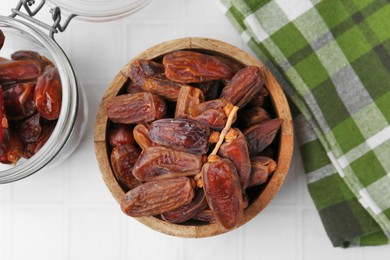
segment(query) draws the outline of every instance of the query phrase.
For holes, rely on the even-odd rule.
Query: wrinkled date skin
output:
[[[267,146],[271,144],[275,137],[283,121],[283,120],[279,118],[274,118],[276,119],[267,120],[252,126],[244,131],[244,134],[247,140],[250,155],[252,156],[257,154],[264,150]]]
[[[149,137],[156,143],[160,145],[187,152],[197,154],[204,154],[208,151],[210,132],[209,128],[198,122],[193,120],[187,119],[161,119],[153,122],[150,126]]]
[[[34,101],[34,96],[35,84],[31,83],[21,83],[10,86],[3,92],[5,108],[8,120],[20,120],[30,116],[34,114],[36,110],[36,107]]]
[[[225,87],[222,92],[221,97],[228,99],[232,104],[241,108],[247,104],[255,95],[259,93],[263,84],[265,79],[264,74],[258,67],[254,66],[249,66],[244,68],[235,74]]]
[[[209,223],[216,223],[215,215],[214,214],[211,209],[207,208],[206,209],[202,211],[193,217],[194,220],[196,220]]]
[[[196,52],[190,51],[175,51],[165,55],[163,59],[163,63],[165,67],[165,74],[169,80],[185,83],[196,83],[209,81],[221,79],[230,79],[233,75],[233,71],[226,64],[216,57]]]
[[[8,121],[5,114],[4,104],[2,87],[0,86],[0,133],[0,156],[3,156],[8,148],[9,140],[9,129]]]
[[[202,165],[202,156],[175,150],[163,147],[149,147],[142,151],[133,169],[133,173],[136,178],[141,181],[148,181],[171,178],[182,176],[189,176],[194,175],[200,172]]]
[[[21,157],[23,153],[24,146],[22,142],[17,135],[12,132],[10,132],[10,137],[8,146],[4,153],[0,156],[0,163],[9,164],[16,164],[17,162]]]
[[[277,164],[272,158],[264,156],[255,156],[251,158],[251,174],[248,186],[249,187],[260,185],[266,182],[270,175],[271,174],[276,170],[277,166]]]
[[[141,93],[127,94],[117,96],[110,100],[108,104],[107,110],[109,119],[115,123],[130,124],[146,123],[163,117],[166,112],[166,105],[164,100],[160,97],[151,93],[147,92],[139,92]]]
[[[21,140],[25,143],[33,143],[37,141],[38,141],[42,131],[41,122],[41,116],[38,112],[36,114],[20,123],[17,127],[16,130]]]
[[[35,80],[42,72],[42,68],[40,63],[36,61],[32,60],[7,60],[0,63],[0,82],[6,83],[11,82],[21,82]]]
[[[189,108],[189,118],[193,119],[202,123],[213,129],[217,130],[221,130],[225,127],[227,120],[229,114],[233,107],[233,105],[226,99],[220,98],[222,99],[217,99],[209,101],[204,102],[193,106]]]
[[[112,124],[114,125],[110,128],[108,136],[110,145],[113,147],[119,146],[125,144],[133,144],[134,141],[133,132],[129,125],[121,124]]]
[[[14,60],[33,60],[38,61],[41,65],[42,68],[44,68],[49,65],[52,66],[54,66],[50,60],[36,52],[32,51],[22,50],[23,51],[18,51],[13,53],[10,57]]]
[[[204,95],[204,99],[207,101],[217,99],[220,95],[224,86],[224,85],[220,83],[220,80],[216,80],[212,81],[205,82],[199,83],[194,85],[201,90],[203,90],[202,91]]]
[[[189,86],[185,86],[180,89],[180,91],[178,97],[177,104],[176,102],[175,118],[185,118],[188,116],[189,112],[189,108],[195,105],[197,105],[203,102],[204,102],[204,96],[202,90],[199,89],[194,87]]]
[[[213,212],[218,222],[226,229],[231,229],[238,226],[243,214],[243,197],[238,174],[233,163],[228,159],[220,158],[217,156],[212,156],[207,163],[203,166],[202,171],[203,186],[208,204],[210,208]]]
[[[145,124],[139,124],[135,126],[133,130],[133,135],[136,142],[140,147],[143,150],[149,147],[156,146],[158,145],[150,139],[149,134],[149,126]]]
[[[140,153],[140,152],[137,148],[130,144],[122,144],[122,145],[115,146],[111,152],[111,164],[115,177],[122,188],[126,191],[136,187],[142,183],[136,179],[133,174],[132,171]]]
[[[52,66],[46,66],[41,76],[39,76],[35,89],[34,96],[34,100],[38,111],[45,119],[50,120],[54,120],[58,119],[60,113],[62,101],[62,87],[60,77],[58,72],[56,68]]]
[[[23,155],[23,157],[28,158],[30,158],[40,150],[47,141],[51,135],[54,130],[56,123],[55,121],[50,121],[43,125],[42,126],[42,130],[40,136],[39,136],[37,141],[31,143],[27,143],[24,148]]]
[[[162,219],[169,222],[174,223],[182,223],[192,218],[199,213],[208,207],[205,197],[203,189],[198,189],[195,191],[195,195],[191,202],[171,211],[166,212],[161,215]]]
[[[249,127],[256,124],[260,123],[264,121],[269,120],[272,118],[266,110],[261,107],[254,107],[244,111],[239,115],[241,115],[240,119],[241,119],[245,127]]]
[[[147,182],[127,192],[121,202],[121,208],[123,212],[130,216],[134,217],[151,216],[161,214],[165,212],[173,210],[186,204],[190,203],[194,196],[194,183],[188,177],[180,177],[178,178]]]
[[[163,65],[152,61],[140,59],[141,60],[135,60],[130,66],[130,77],[136,85],[140,86],[141,90],[147,91],[160,96],[167,100],[172,101],[177,101],[180,89],[187,85],[180,83],[171,81],[166,77],[164,73],[164,69]]]
[[[238,174],[239,174],[240,182],[242,190],[245,190],[248,186],[251,170],[251,163],[248,150],[246,138],[238,128],[231,128],[225,138],[226,141],[221,146],[218,152],[218,155],[224,158],[230,159],[234,164]]]

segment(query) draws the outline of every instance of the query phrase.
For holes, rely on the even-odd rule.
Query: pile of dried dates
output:
[[[0,56],[0,118],[1,122],[0,127],[0,163],[9,164],[16,164],[21,157],[28,158],[32,156],[43,146],[50,136],[56,124],[60,111],[62,99],[62,90],[60,78],[57,70],[54,66],[51,61],[35,52],[22,50],[13,53],[9,59]],[[6,38],[3,33],[0,29],[0,51]]]
[[[121,203],[122,210],[131,217],[155,216],[172,223],[219,223],[225,230],[237,227],[245,210],[254,198],[250,198],[251,189],[259,189],[276,169],[275,154],[272,144],[283,120],[271,116],[273,111],[267,97],[268,91],[264,84],[265,79],[263,71],[255,66],[244,67],[239,63],[223,56],[206,54],[199,51],[180,50],[171,52],[155,60],[138,59],[131,63],[128,71],[129,79],[122,92],[108,102],[107,113],[110,120],[108,135],[111,166],[116,179],[126,193]]]

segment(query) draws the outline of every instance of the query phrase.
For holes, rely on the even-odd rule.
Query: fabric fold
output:
[[[390,32],[390,6],[386,0],[371,1],[301,0],[290,1],[284,0],[221,0],[228,18],[261,61],[268,67],[278,80],[289,99],[296,108],[295,118],[296,132],[300,133],[301,151],[309,190],[328,235],[334,246],[375,245],[388,243],[390,236],[390,156]]]

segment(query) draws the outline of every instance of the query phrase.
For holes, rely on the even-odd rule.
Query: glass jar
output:
[[[84,92],[77,82],[73,69],[66,55],[56,42],[40,30],[26,22],[21,21],[8,17],[0,16],[0,28],[5,35],[5,42],[0,55],[4,57],[9,57],[11,53],[20,50],[28,50],[35,51],[51,60],[58,70],[61,79],[62,87],[62,100],[61,111],[56,126],[50,137],[43,147],[34,155],[29,159],[22,159],[15,165],[0,165],[0,183],[7,183],[22,179],[38,171],[44,167],[53,166],[68,157],[77,146],[84,134],[87,122],[87,104]]]

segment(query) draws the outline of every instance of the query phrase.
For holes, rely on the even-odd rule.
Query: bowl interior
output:
[[[269,179],[267,184],[248,190],[248,194],[250,198],[249,207],[245,209],[244,214],[239,226],[241,226],[254,217],[269,203],[280,188],[288,171],[292,155],[293,143],[293,132],[291,116],[287,101],[278,83],[269,71],[257,60],[245,52],[236,47],[226,43],[211,39],[199,38],[184,38],[163,43],[155,46],[145,51],[133,59],[151,59],[157,60],[167,53],[176,50],[194,50],[209,54],[223,56],[227,57],[245,66],[254,65],[259,67],[265,71],[266,77],[266,85],[270,95],[270,103],[268,108],[274,117],[282,118],[283,122],[280,130],[273,143],[276,152],[275,157],[279,167]],[[106,109],[108,101],[122,91],[124,85],[126,85],[129,77],[128,71],[131,61],[125,65],[113,80],[104,95],[97,115],[94,136],[95,140],[95,150],[102,176],[107,186],[114,197],[119,203],[125,194],[117,182],[112,172],[109,160],[109,145],[107,145],[106,134],[109,127],[109,122]],[[171,235],[185,237],[207,237],[227,232],[217,224],[201,224],[197,222],[187,222],[184,224],[172,224],[164,221],[156,217],[142,217],[137,220],[150,227],[158,231]]]

